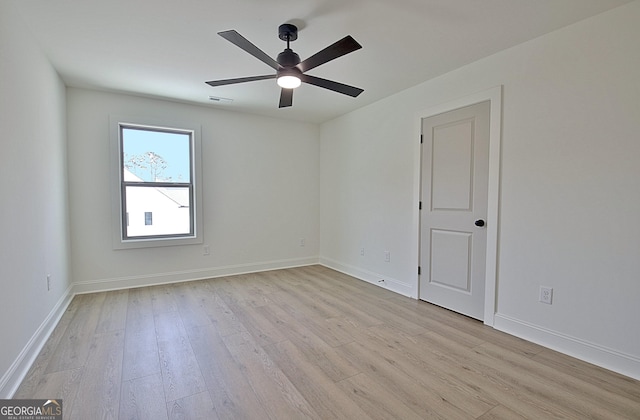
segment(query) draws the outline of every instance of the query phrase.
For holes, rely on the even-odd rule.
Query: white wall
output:
[[[0,143],[0,232],[0,337],[0,398],[7,398],[15,387],[20,375],[29,364],[39,349],[30,345],[40,337],[44,337],[57,320],[49,317],[56,309],[63,307],[71,281],[69,273],[69,246],[66,174],[65,89],[57,74],[25,29],[19,16],[8,1],[0,3]],[[46,274],[51,274],[51,291],[47,290]]]
[[[316,124],[299,123],[229,112],[212,108],[117,94],[70,88],[67,94],[72,273],[78,292],[208,277],[226,274],[313,263],[317,262],[319,246],[318,232],[319,220],[319,128]],[[202,126],[203,205],[204,209],[204,243],[210,245],[211,255],[203,256],[203,245],[193,245],[140,249],[114,250],[112,246],[109,183],[109,118],[111,114],[166,121],[193,122]],[[300,239],[305,239],[305,247],[300,246]]]
[[[502,154],[496,327],[640,379],[640,330],[636,324],[640,316],[640,222],[640,85],[637,80],[640,73],[640,0],[465,66],[321,126],[321,262],[371,281],[389,277],[386,287],[408,294],[416,284],[418,230],[415,221],[417,131],[421,110],[503,84]],[[554,287],[553,306],[537,303],[539,285]],[[391,262],[384,263],[383,250],[391,251]]]

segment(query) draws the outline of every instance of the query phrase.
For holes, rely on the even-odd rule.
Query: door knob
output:
[[[485,226],[485,221],[483,219],[480,219],[476,220],[474,224],[476,225],[474,226],[481,227]]]

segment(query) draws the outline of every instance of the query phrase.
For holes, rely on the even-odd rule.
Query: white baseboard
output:
[[[75,283],[69,287],[23,349],[11,366],[0,379],[0,399],[7,399],[12,398],[24,378],[73,298],[76,294],[80,294],[172,283],[199,280],[230,275],[244,274],[253,272],[266,271],[318,264],[318,257],[301,258],[219,267],[200,270],[194,270],[117,278],[80,282]]]
[[[496,313],[494,320],[493,328],[562,353],[635,379],[640,380],[640,358],[612,349],[554,331],[550,330],[502,314]],[[319,264],[354,277],[385,288],[412,298],[412,286],[367,270],[324,257],[320,257]],[[379,279],[384,279],[385,283],[380,283]]]
[[[224,266],[201,269],[149,274],[147,275],[132,276],[76,282],[73,288],[73,294],[80,294],[116,290],[165,284],[199,280],[218,277],[256,272],[290,268],[309,265],[318,264],[318,257],[306,257],[304,258],[291,259],[245,264]]]
[[[320,257],[319,262],[322,265],[364,281],[384,288],[395,292],[404,296],[413,297],[413,287],[390,277],[369,271],[361,268],[346,264],[340,262],[326,257]]]
[[[36,331],[10,367],[0,379],[0,399],[8,399],[12,398],[16,391],[51,334],[69,305],[73,297],[71,285],[69,286],[63,295]]]
[[[495,317],[494,328],[507,333],[579,359],[632,378],[640,381],[640,359],[636,357],[599,345],[538,326],[498,313]]]
[[[12,398],[23,379],[70,303],[75,294],[96,292],[204,279],[225,276],[319,264],[367,282],[390,290],[405,296],[412,297],[412,287],[395,279],[324,257],[303,258],[219,267],[200,270],[193,270],[81,282],[75,284],[69,287],[37,330],[11,366],[0,379],[0,399]],[[502,314],[495,314],[495,322],[493,327],[499,330],[616,372],[640,381],[640,359],[630,355],[534,325]]]

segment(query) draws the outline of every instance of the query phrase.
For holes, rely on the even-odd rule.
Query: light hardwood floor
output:
[[[640,419],[640,382],[625,377],[488,328],[481,323],[424,302],[415,301],[320,266],[305,267],[176,284],[76,296],[13,398],[62,398],[65,418],[82,420],[105,419],[370,419]]]

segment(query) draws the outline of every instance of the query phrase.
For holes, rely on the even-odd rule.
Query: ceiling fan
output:
[[[293,102],[293,90],[303,82],[350,96],[357,97],[364,90],[359,88],[333,81],[305,74],[309,70],[352,52],[363,47],[349,35],[301,62],[299,55],[290,48],[290,43],[298,38],[298,28],[292,24],[284,24],[279,26],[279,38],[287,43],[286,49],[279,54],[276,61],[233,29],[217,33],[224,38],[276,70],[276,74],[211,81],[205,82],[211,86],[217,86],[269,79],[276,79],[278,85],[282,88],[278,108],[291,107]]]

